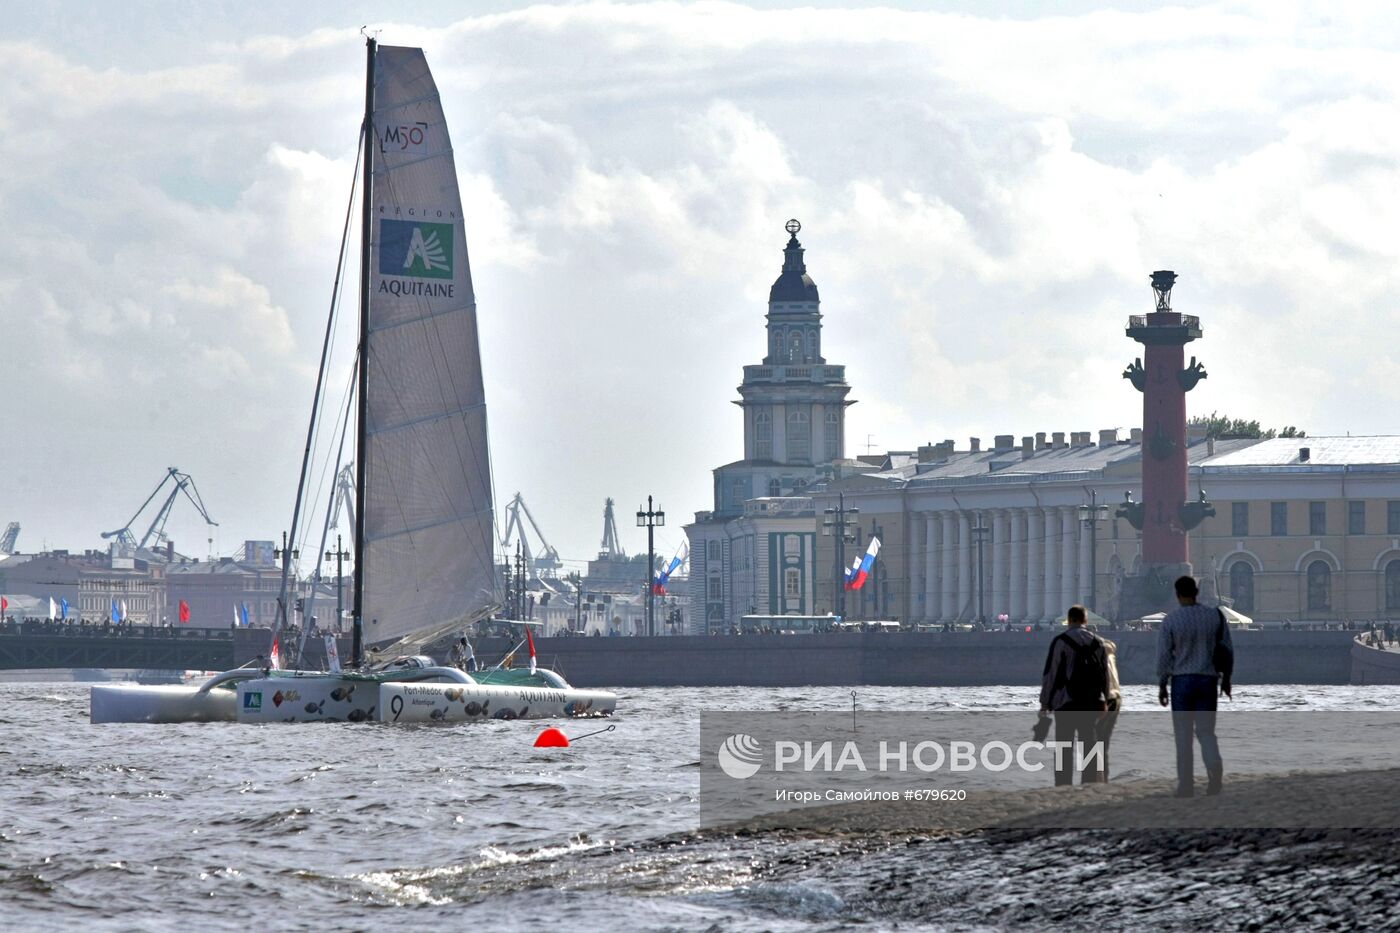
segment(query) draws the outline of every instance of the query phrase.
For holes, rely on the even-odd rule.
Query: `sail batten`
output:
[[[493,502],[476,313],[454,158],[437,88],[420,49],[380,46],[376,54],[373,138],[376,148],[371,229],[370,316],[365,336],[368,367],[365,407],[365,607],[362,617],[367,641],[379,643],[480,616],[496,603]]]

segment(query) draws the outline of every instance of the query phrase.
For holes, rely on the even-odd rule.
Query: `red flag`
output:
[[[7,611],[8,607],[8,601],[5,597],[0,597],[0,617]]]
[[[270,650],[270,659],[269,667],[275,670],[280,669],[280,639],[275,637]]]
[[[532,674],[536,671],[536,651],[531,632],[527,625],[526,630],[527,642],[529,651],[530,663],[530,670]]]
[[[183,600],[179,600],[179,623],[188,623],[190,620],[190,608],[187,602]]]

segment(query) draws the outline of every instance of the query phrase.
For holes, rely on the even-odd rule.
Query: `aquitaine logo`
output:
[[[760,743],[749,734],[737,733],[729,736],[720,746],[717,753],[718,764],[723,772],[729,777],[742,780],[751,777],[761,769],[762,755]]]
[[[382,219],[380,227],[380,254],[379,271],[381,275],[447,279],[453,278],[453,226],[448,224]]]

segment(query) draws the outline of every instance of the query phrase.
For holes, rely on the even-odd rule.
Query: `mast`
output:
[[[356,455],[356,531],[354,544],[353,627],[352,665],[359,668],[362,664],[365,546],[367,452],[367,393],[369,317],[371,262],[371,227],[373,216],[372,190],[375,155],[375,136],[373,122],[375,95],[375,61],[377,42],[371,36],[366,42],[367,54],[365,109],[363,127],[364,157],[360,284],[360,319],[357,364],[357,399],[358,415]]]

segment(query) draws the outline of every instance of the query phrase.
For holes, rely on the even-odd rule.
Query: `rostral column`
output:
[[[1150,276],[1155,297],[1154,313],[1130,316],[1125,334],[1143,345],[1145,352],[1122,373],[1143,395],[1142,472],[1141,502],[1133,502],[1130,495],[1117,512],[1142,533],[1142,557],[1140,573],[1125,578],[1119,617],[1130,618],[1174,607],[1172,583],[1176,577],[1191,574],[1187,533],[1215,513],[1202,492],[1195,500],[1188,501],[1186,393],[1208,374],[1193,355],[1189,366],[1184,364],[1184,344],[1203,336],[1198,317],[1172,311],[1171,293],[1177,274],[1163,269]]]

